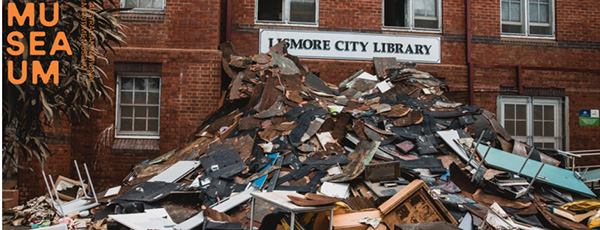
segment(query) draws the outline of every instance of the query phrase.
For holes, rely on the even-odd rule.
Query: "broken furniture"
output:
[[[89,183],[91,192],[94,197],[89,197],[85,190],[86,186],[84,186],[84,193],[83,197],[78,198],[68,202],[64,204],[58,193],[57,188],[50,174],[47,179],[44,170],[42,170],[43,177],[48,191],[49,196],[56,211],[60,216],[65,216],[72,213],[84,210],[88,210],[97,206],[101,204],[98,201],[88,169],[86,163],[83,164]],[[84,184],[79,168],[77,161],[75,160],[74,162],[80,183],[80,184]],[[48,183],[48,179],[51,183],[53,189],[51,189]],[[50,192],[53,191],[54,195]]]
[[[328,210],[330,211],[330,220],[333,220],[333,211],[334,205],[314,206],[300,206],[293,204],[287,195],[294,195],[298,196],[301,195],[295,192],[287,191],[274,191],[272,192],[259,192],[251,193],[252,197],[251,207],[250,214],[250,228],[252,228],[254,221],[254,213],[255,199],[259,199],[290,212],[291,218],[290,224],[291,230],[295,230],[295,221],[297,213],[314,212]],[[333,229],[332,221],[330,221],[329,230]]]

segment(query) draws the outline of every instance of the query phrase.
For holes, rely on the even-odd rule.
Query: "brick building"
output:
[[[328,82],[338,83],[360,69],[375,73],[370,54],[361,52],[361,45],[371,44],[368,51],[383,55],[382,48],[401,62],[417,60],[418,68],[445,80],[450,87],[449,98],[459,102],[475,104],[497,114],[499,120],[516,139],[541,147],[552,147],[568,150],[600,149],[600,126],[579,126],[579,110],[600,109],[600,35],[600,6],[593,0],[570,1],[564,0],[379,0],[350,1],[346,0],[208,0],[199,4],[190,0],[122,0],[121,5],[135,9],[119,16],[126,24],[127,44],[108,57],[109,62],[103,65],[108,76],[108,85],[115,89],[113,103],[103,103],[98,106],[106,111],[93,113],[90,121],[81,122],[56,134],[52,146],[55,151],[46,168],[47,173],[75,176],[72,160],[86,163],[90,166],[96,187],[102,189],[119,183],[127,174],[132,165],[179,147],[209,113],[217,108],[221,93],[220,41],[230,40],[242,55],[251,55],[268,48],[268,42],[287,37],[290,42],[290,53],[301,57],[301,61]],[[31,172],[19,172],[19,180],[22,197],[44,194],[39,168]],[[600,165],[600,160],[592,158],[577,162],[584,164]],[[342,38],[354,39],[355,43],[335,43]]]

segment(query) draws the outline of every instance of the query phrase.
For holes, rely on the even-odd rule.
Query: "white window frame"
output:
[[[161,112],[162,84],[162,80],[160,76],[155,73],[128,73],[124,74],[118,74],[117,77],[117,94],[116,92],[117,101],[115,109],[115,138],[132,139],[160,139],[160,128],[161,118],[160,114]],[[158,128],[156,134],[150,134],[146,132],[134,133],[119,133],[120,121],[120,116],[121,108],[120,110],[121,98],[121,77],[134,78],[154,78],[159,79],[159,86],[158,93],[159,91],[158,122]]]
[[[314,27],[318,27],[319,23],[319,0],[315,0],[315,22],[302,22],[290,21],[291,9],[291,0],[281,0],[283,5],[282,14],[282,21],[264,20],[258,20],[258,14],[259,0],[255,0],[254,22],[255,24],[272,25],[280,25],[299,26]]]
[[[497,112],[499,120],[503,127],[505,126],[504,107],[505,104],[518,105],[526,105],[526,122],[527,126],[526,131],[526,136],[511,136],[515,139],[534,147],[534,142],[542,142],[547,143],[554,142],[554,149],[561,149],[568,143],[564,143],[565,137],[567,134],[562,132],[565,130],[566,119],[563,115],[563,106],[567,102],[563,99],[558,97],[546,97],[524,96],[513,96],[499,95],[497,98]],[[551,105],[555,107],[554,114],[555,119],[554,137],[534,136],[534,115],[533,106],[537,105]]]
[[[163,0],[162,8],[132,8],[132,9],[127,11],[123,11],[123,12],[128,13],[153,13],[151,12],[157,13],[164,12],[167,0]],[[121,0],[120,3],[120,7],[125,8],[126,2],[128,0]]]
[[[408,1],[408,14],[407,16],[408,18],[407,26],[402,27],[400,26],[385,26],[385,0],[382,0],[382,28],[385,30],[395,30],[400,31],[417,32],[442,33],[442,0],[436,0],[437,4],[438,22],[438,27],[437,29],[414,27],[414,18],[420,19],[434,18],[432,17],[415,16],[413,4],[414,0],[405,0]]]
[[[549,14],[549,23],[530,23],[529,20],[530,17],[529,12],[529,0],[520,0],[521,4],[521,22],[516,22],[506,21],[506,22],[502,20],[502,1],[504,0],[499,0],[500,6],[500,28],[501,36],[504,37],[530,38],[541,39],[555,39],[556,32],[555,27],[555,0],[549,0],[550,13]],[[543,25],[550,25],[551,34],[547,35],[539,34],[530,34],[530,25],[536,26]],[[517,25],[523,25],[524,29],[523,33],[518,33],[502,32],[502,24]]]

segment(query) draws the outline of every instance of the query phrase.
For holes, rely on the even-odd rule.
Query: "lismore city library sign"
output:
[[[259,49],[261,53],[267,53],[270,47],[281,41],[286,41],[288,44],[288,53],[299,57],[312,58],[345,59],[364,60],[372,60],[373,57],[392,57],[400,61],[424,62],[429,63],[440,63],[441,52],[440,41],[440,37],[390,35],[380,34],[351,33],[339,32],[315,31],[304,31],[276,30],[260,29]]]

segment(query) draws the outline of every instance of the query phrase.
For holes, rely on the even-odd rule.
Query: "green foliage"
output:
[[[102,70],[95,65],[91,70],[81,66],[87,58],[81,52],[85,50],[84,41],[80,38],[87,33],[93,37],[88,60],[95,60],[96,65],[101,61],[106,61],[103,55],[115,45],[122,45],[125,35],[122,31],[122,26],[113,13],[124,9],[117,8],[112,0],[106,6],[103,0],[89,0],[90,7],[82,8],[80,0],[64,0],[58,1],[60,7],[58,23],[52,27],[44,27],[39,20],[39,3],[46,3],[46,19],[52,20],[54,1],[50,2],[43,0],[9,0],[3,2],[4,19],[3,30],[3,36],[5,40],[3,47],[3,98],[2,113],[3,125],[2,129],[3,135],[3,175],[10,175],[17,171],[19,157],[32,158],[37,158],[43,165],[47,157],[51,155],[46,142],[46,134],[51,127],[60,127],[60,122],[64,117],[69,123],[82,119],[87,119],[95,101],[99,99],[107,99],[111,101],[109,93],[112,89],[102,83],[106,76]],[[53,84],[53,78],[46,84],[33,84],[29,75],[25,83],[18,85],[12,84],[8,79],[8,59],[13,61],[13,73],[15,79],[20,79],[22,73],[20,61],[28,61],[27,73],[31,75],[31,63],[35,60],[39,60],[45,71],[52,60],[58,60],[60,64],[59,72],[60,80],[58,85]],[[21,13],[27,2],[35,2],[35,23],[32,27],[26,22],[24,26],[20,26],[15,22],[10,28],[7,23],[7,12],[8,2],[14,2]],[[12,56],[8,54],[6,40],[8,33],[14,31],[20,31],[24,36],[22,42],[26,48],[21,56]],[[44,31],[46,36],[38,41],[44,40],[45,45],[39,49],[46,49],[46,55],[38,56],[29,55],[29,35],[30,31]],[[48,54],[56,35],[60,31],[65,33],[72,51],[72,56],[60,50],[53,57]],[[93,14],[94,25],[90,28],[86,28],[82,13]]]

